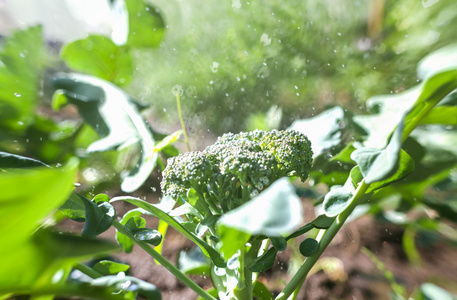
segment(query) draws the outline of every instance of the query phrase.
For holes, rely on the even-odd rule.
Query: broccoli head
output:
[[[297,176],[303,181],[307,179],[312,163],[312,153],[310,141],[304,134],[296,131],[265,131],[257,130],[250,132],[243,132],[238,134],[228,133],[218,138],[214,145],[209,146],[202,152],[189,152],[170,159],[163,173],[163,179],[161,183],[162,190],[165,194],[173,197],[184,196],[193,187],[204,200],[213,204],[225,211],[232,209],[255,196],[279,178],[287,176]]]

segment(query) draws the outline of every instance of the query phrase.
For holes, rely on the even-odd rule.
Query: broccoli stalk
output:
[[[279,178],[297,176],[303,181],[307,179],[312,163],[312,153],[310,141],[305,135],[297,131],[265,131],[258,130],[250,132],[244,132],[237,134],[229,133],[219,137],[215,143],[201,152],[188,152],[169,159],[163,174],[161,185],[163,193],[176,199],[181,197],[186,199],[189,191],[194,190],[200,201],[204,201],[208,207],[203,209],[201,204],[196,207],[204,217],[229,211],[250,200]]]

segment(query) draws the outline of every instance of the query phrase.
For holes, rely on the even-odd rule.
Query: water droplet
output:
[[[211,66],[211,71],[214,73],[216,73],[218,70],[219,63],[215,61],[214,60]]]
[[[126,289],[131,285],[131,281],[129,280],[125,281],[124,283],[122,283],[120,287],[125,290]]]
[[[179,95],[181,96],[183,93],[183,89],[181,85],[176,85],[172,88],[171,92],[172,90],[172,93],[175,97]]]
[[[21,97],[22,95],[19,93],[15,93],[13,94],[17,97]]]
[[[264,46],[267,46],[271,44],[271,37],[270,39],[266,33],[264,33],[261,35],[260,42],[263,43]]]

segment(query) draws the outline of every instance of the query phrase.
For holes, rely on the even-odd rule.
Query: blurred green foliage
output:
[[[159,116],[174,118],[174,100],[170,90],[177,84],[182,86],[185,111],[188,120],[218,133],[245,129],[246,118],[253,113],[266,113],[271,106],[276,105],[283,110],[282,127],[288,126],[294,119],[312,115],[326,105],[337,104],[358,108],[370,96],[400,91],[416,84],[415,65],[424,55],[437,48],[455,41],[454,26],[457,15],[457,3],[449,0],[440,1],[430,6],[414,0],[358,1],[227,1],[215,3],[197,0],[189,1],[157,1],[153,2],[164,16],[167,26],[167,32],[159,50],[152,52],[138,52],[136,58],[136,79],[128,89],[139,98],[152,104]]]

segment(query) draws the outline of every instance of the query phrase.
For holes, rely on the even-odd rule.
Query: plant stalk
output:
[[[177,106],[178,114],[180,122],[184,137],[186,146],[188,151],[189,151],[190,153],[191,149],[187,133],[183,117],[182,113],[180,97],[179,93],[178,92],[176,96],[177,102]]]
[[[79,263],[74,266],[74,269],[78,270],[81,272],[94,279],[97,278],[104,276],[93,269],[83,264]]]
[[[122,224],[115,220],[112,225],[120,232],[128,237],[137,244],[144,250],[153,258],[158,262],[170,272],[179,280],[194,291],[205,300],[217,300],[202,288],[190,279],[177,268],[170,262],[146,243],[141,241],[136,240],[133,236]]]
[[[356,207],[359,201],[364,195],[369,186],[364,179],[359,185],[347,208],[337,216],[335,220],[330,227],[326,229],[319,244],[319,248],[312,256],[308,257],[297,272],[279,295],[274,300],[286,300],[298,287],[302,285],[309,272],[314,265],[343,225],[346,220]]]

